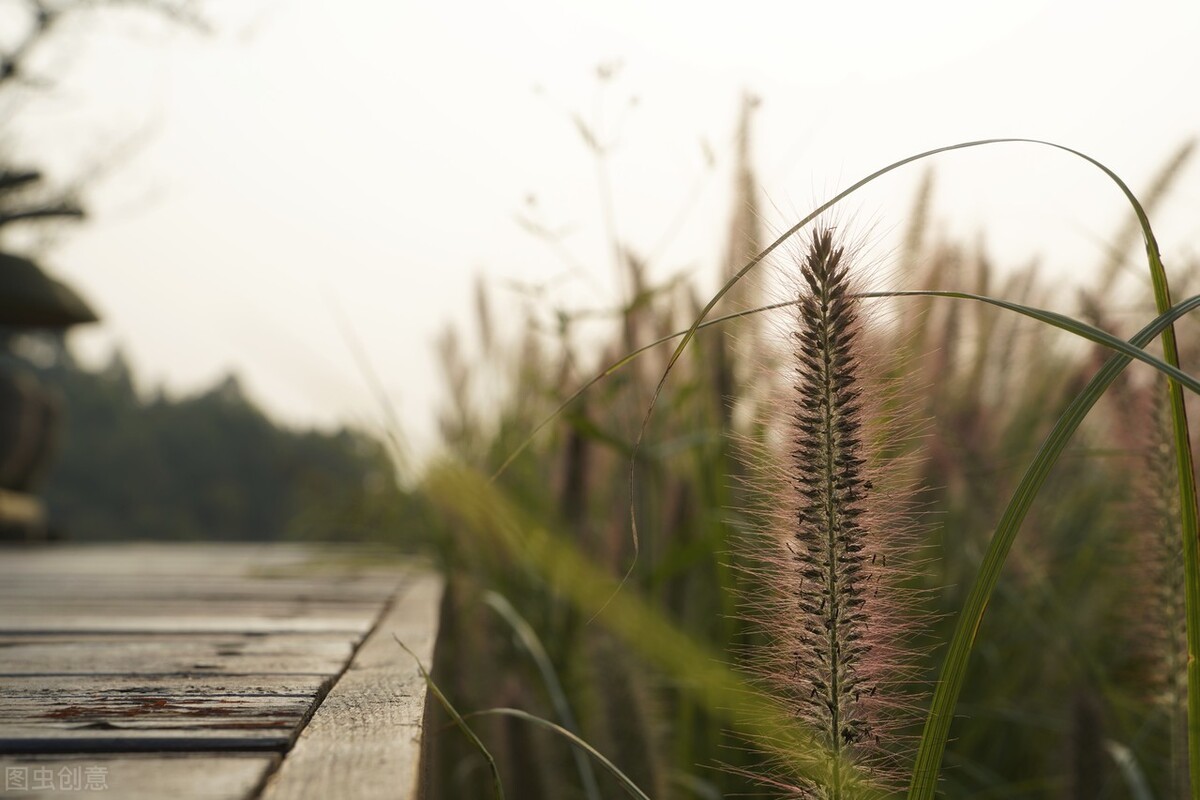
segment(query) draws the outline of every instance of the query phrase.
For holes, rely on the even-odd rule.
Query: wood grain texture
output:
[[[168,598],[173,600],[234,601],[270,600],[305,601],[313,603],[384,602],[395,592],[399,577],[394,573],[386,577],[345,575],[319,579],[275,575],[254,578],[223,576],[134,576],[78,575],[62,576],[4,574],[0,582],[0,601],[49,599],[65,600],[74,598],[141,601]]]
[[[277,765],[279,757],[273,754],[251,755],[219,755],[204,754],[183,756],[160,755],[148,756],[28,756],[0,758],[0,781],[9,778],[8,784],[0,783],[0,798],[15,800],[74,800],[91,796],[121,800],[160,800],[167,798],[194,800],[244,800],[254,795],[266,776]],[[42,789],[18,788],[22,781],[25,787],[42,786]]]
[[[262,800],[319,800],[346,795],[347,787],[353,786],[352,796],[361,800],[408,800],[415,797],[426,690],[414,660],[395,643],[398,637],[427,665],[431,665],[442,585],[440,577],[425,575],[409,583],[311,719],[280,768],[268,784]]]
[[[287,746],[302,723],[332,681],[332,676],[238,676],[198,677],[152,676],[29,676],[0,678],[0,753],[75,752],[144,752],[162,749],[278,749]]]
[[[98,610],[90,613],[55,614],[29,613],[0,608],[0,636],[35,635],[41,633],[81,635],[122,635],[146,633],[176,634],[181,633],[207,634],[338,633],[360,638],[369,631],[374,620],[371,615],[337,616],[269,616],[242,614],[230,609],[224,613],[209,613],[199,608],[194,614],[158,615],[137,614],[115,615]]]
[[[206,544],[161,543],[111,543],[92,545],[59,545],[8,552],[0,562],[0,576],[14,575],[29,576],[147,576],[151,577],[180,576],[254,578],[282,575],[293,576],[327,577],[342,574],[394,575],[396,565],[378,561],[374,567],[364,567],[365,559],[360,557],[355,565],[345,561],[346,548],[274,543],[268,544],[234,543]]]
[[[0,677],[24,675],[52,675],[283,674],[338,674],[349,660],[356,640],[343,634],[279,634],[257,635],[238,633],[225,635],[140,634],[107,636],[65,636],[50,634],[23,636],[0,636]]]

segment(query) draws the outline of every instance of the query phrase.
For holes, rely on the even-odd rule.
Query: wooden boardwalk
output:
[[[9,548],[0,553],[0,798],[76,798],[94,793],[113,798],[191,800],[379,798],[406,800],[415,796],[425,689],[413,660],[395,643],[398,637],[428,665],[432,662],[441,579],[413,568],[357,565],[302,546],[209,546],[116,545],[99,547]]]

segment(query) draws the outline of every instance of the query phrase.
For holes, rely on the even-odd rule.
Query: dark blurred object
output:
[[[59,391],[45,385],[14,350],[13,344],[20,335],[31,330],[60,332],[73,325],[97,320],[97,316],[75,291],[50,277],[32,260],[0,252],[0,541],[31,541],[47,538],[44,504],[36,495],[54,453],[54,447],[62,422],[63,403]]]
[[[0,489],[30,492],[41,482],[52,449],[53,435],[58,426],[61,415],[61,399],[53,389],[45,387],[32,372],[6,365],[0,375],[0,444]]]
[[[90,307],[72,289],[46,275],[44,271],[29,259],[0,252],[0,325],[13,328],[40,328],[63,329],[76,324],[98,321],[97,317]]]

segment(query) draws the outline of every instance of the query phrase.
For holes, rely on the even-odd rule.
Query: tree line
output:
[[[64,346],[38,369],[40,379],[60,393],[65,408],[54,461],[43,489],[53,533],[71,540],[111,540],[115,539],[260,541],[291,538],[367,540],[393,531],[405,516],[408,494],[398,486],[395,470],[386,448],[374,437],[346,428],[331,432],[292,429],[277,424],[248,399],[232,374],[193,397],[173,398],[160,391],[144,396],[137,391],[131,367],[119,350],[100,370],[83,368]]]

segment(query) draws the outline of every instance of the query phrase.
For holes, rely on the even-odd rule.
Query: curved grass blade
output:
[[[442,692],[425,668],[418,656],[401,641],[394,633],[395,642],[416,662],[418,669],[428,688],[459,728],[479,751],[486,761],[492,776],[494,796],[499,800],[504,800],[504,791],[496,763],[494,758],[482,742],[449,700]]]
[[[576,752],[582,751],[588,754],[617,779],[627,794],[639,800],[650,800],[649,796],[605,756],[572,731],[555,723],[522,710],[511,708],[494,708],[470,713],[468,717],[491,715],[509,716],[524,720],[551,731],[564,738],[574,746]]]
[[[1188,753],[1192,800],[1200,800],[1200,509],[1198,505],[1195,473],[1185,404],[1180,383],[1168,379],[1168,387],[1179,488],[1181,530],[1183,539],[1187,641],[1188,727]],[[1161,315],[1172,306],[1168,281],[1158,245],[1145,210],[1129,188],[1116,174],[1100,163],[1088,158],[1094,164],[1104,171],[1120,188],[1133,208],[1142,231],[1158,311]],[[1177,368],[1180,363],[1174,327],[1169,324],[1162,334],[1163,360]]]
[[[1183,541],[1186,617],[1188,649],[1188,748],[1192,799],[1200,800],[1200,511],[1198,507],[1195,473],[1182,388],[1176,380],[1167,380],[1174,434],[1174,442],[1180,497],[1180,518]],[[1077,156],[1104,172],[1118,187],[1132,207],[1142,232],[1158,313],[1165,316],[1172,307],[1168,281],[1157,241],[1144,208],[1127,184],[1112,170],[1097,160],[1071,148],[1051,143],[1042,143]],[[1177,368],[1180,362],[1174,325],[1169,324],[1161,331],[1164,362]]]
[[[507,622],[533,660],[540,673],[556,713],[568,731],[577,734],[580,729],[547,651],[533,629],[504,596],[488,590],[483,601]],[[600,800],[599,788],[590,763],[578,749],[573,748],[572,752],[584,791],[589,800]]]
[[[941,290],[909,290],[905,291],[873,292],[861,293],[862,297],[877,298],[915,296],[941,297],[970,300],[985,303],[1016,312],[1069,332],[1150,365],[1194,392],[1200,394],[1200,381],[1171,364],[1158,359],[1144,350],[1100,329],[1059,313],[1001,299],[972,293]],[[654,347],[694,333],[698,330],[750,315],[794,305],[796,301],[786,301],[723,316],[702,322],[686,331],[675,332],[638,348],[617,361],[585,383],[544,420],[532,432],[491,477],[493,482],[528,445],[542,428],[562,413],[574,401],[594,385]],[[631,455],[631,465],[641,446],[641,433]],[[635,558],[637,543],[635,526],[634,530]],[[1197,615],[1197,630],[1200,631],[1200,615]],[[608,604],[604,604],[594,615],[599,614]],[[642,434],[645,428],[648,417],[643,421]]]
[[[894,162],[856,182],[821,205],[783,233],[728,279],[700,312],[673,352],[653,393],[636,437],[630,462],[628,486],[631,498],[629,509],[633,550],[633,560],[626,574],[627,578],[636,562],[640,548],[634,501],[637,455],[645,436],[649,422],[669,376],[684,351],[716,304],[747,274],[792,236],[823,213],[862,187],[903,166],[934,155],[966,148],[1004,142],[1036,142],[1036,140],[1000,138],[960,143],[933,149]]]
[[[1185,404],[1179,384],[1171,380],[1168,387],[1170,395],[1178,476],[1185,575],[1185,599],[1187,624],[1188,722],[1188,749],[1192,799],[1200,800],[1200,540],[1200,510],[1197,506],[1197,488]],[[1164,354],[1168,363],[1178,363],[1178,353],[1173,331],[1170,327],[1163,335]]]
[[[593,386],[605,379],[653,348],[684,336],[690,331],[686,330],[667,335],[637,348],[609,365],[579,387],[552,412],[536,426],[506,458],[491,476],[490,480],[494,481],[507,470],[514,460],[522,454],[545,427],[558,417]],[[793,301],[786,301],[726,315],[702,322],[695,330],[699,330],[762,312],[782,308],[793,305]]]
[[[732,287],[785,241],[826,210],[870,182],[907,164],[945,152],[1000,143],[1027,143],[1053,148],[1078,157],[1105,173],[1118,187],[1131,205],[1142,230],[1159,314],[1168,316],[1172,307],[1167,279],[1157,244],[1146,213],[1134,194],[1119,176],[1101,162],[1073,148],[1047,141],[1024,138],[997,138],[959,143],[923,152],[895,162],[863,178],[824,203],[785,232],[731,277],[706,304],[672,354],[651,398],[634,444],[634,453],[630,460],[628,487],[632,498],[636,490],[637,455],[645,436],[650,419],[670,373],[708,314]],[[1200,542],[1200,519],[1186,413],[1180,383],[1168,380],[1180,490],[1185,572],[1188,643],[1188,741],[1193,800],[1200,800]],[[1178,349],[1173,327],[1169,321],[1161,331],[1165,363],[1179,367]],[[909,797],[932,797],[936,774],[921,777],[915,774]],[[639,539],[634,502],[631,498],[629,509],[634,558],[625,576],[631,573],[639,551]],[[931,746],[938,756],[934,764],[924,763],[924,769],[936,772],[948,733],[949,719],[947,715],[941,741]],[[924,735],[921,742],[921,753],[926,753],[927,743]],[[987,602],[984,596],[978,609],[980,616]],[[961,684],[961,677],[953,692],[955,699]],[[1094,404],[1098,395],[1084,406]],[[1044,478],[1034,481],[1039,487]],[[918,783],[925,787],[917,792]],[[939,693],[945,684],[939,682]]]
[[[1017,137],[1004,137],[958,143],[929,150],[896,161],[864,177],[819,206],[783,233],[728,279],[703,308],[670,357],[648,405],[637,435],[630,460],[628,487],[631,498],[629,508],[633,557],[625,577],[631,574],[640,549],[634,499],[637,457],[654,410],[673,368],[711,310],[739,281],[788,239],[827,210],[869,183],[908,164],[947,152],[995,144],[1018,143],[1034,144],[1059,150],[1083,159],[1102,171],[1116,183],[1133,207],[1144,234],[1160,314],[1166,313],[1171,306],[1156,243],[1144,210],[1128,186],[1109,168],[1097,160],[1075,149],[1049,141]],[[1196,692],[1189,690],[1189,697],[1195,694],[1195,709],[1189,698],[1189,740],[1194,738],[1197,743],[1192,762],[1193,774],[1200,775],[1200,565],[1195,557],[1189,560],[1185,548],[1185,563],[1190,564],[1188,581],[1189,688],[1194,671]],[[1184,531],[1194,540],[1197,534],[1197,519],[1194,477],[1189,446],[1180,457],[1181,484],[1184,479],[1184,457],[1192,488],[1184,493],[1184,506],[1190,496],[1190,511],[1184,510]],[[1187,437],[1182,395],[1177,384],[1171,382],[1172,406],[1178,441]],[[1179,366],[1173,328],[1169,325],[1163,333],[1165,361],[1175,367]],[[1194,800],[1200,800],[1200,779],[1193,793]],[[1193,557],[1197,555],[1195,541],[1191,544]]]
[[[1099,329],[1060,314],[990,297],[961,292],[926,290],[898,291],[861,293],[863,297],[875,298],[913,296],[945,297],[976,300],[1016,311],[1072,332],[1084,338],[1128,354],[1177,379],[1197,392],[1194,379],[1143,351],[1132,347],[1126,342]],[[556,419],[593,386],[605,379],[653,348],[687,335],[691,329],[671,333],[641,346],[609,365],[579,387],[533,429],[507,457],[491,476],[492,481],[499,477],[549,423]],[[745,317],[794,305],[796,301],[784,301],[725,315],[704,321],[695,329],[697,331]]]
[[[1157,252],[1157,246],[1144,210],[1128,186],[1109,168],[1097,160],[1075,149],[1049,141],[1018,137],[1002,137],[957,143],[932,149],[898,160],[862,178],[823,203],[783,233],[728,279],[703,308],[671,356],[648,407],[637,442],[640,444],[657,401],[672,369],[712,309],[739,281],[786,241],[822,214],[861,188],[887,174],[916,161],[953,151],[990,145],[1010,143],[1026,143],[1057,149],[1081,158],[1101,170],[1116,183],[1133,207],[1147,242],[1147,249],[1150,253],[1152,274],[1162,274],[1162,283],[1165,288],[1165,278]],[[1160,307],[1159,313],[1166,313],[1170,306],[1169,297],[1165,307]],[[1156,277],[1155,286],[1157,296],[1159,289],[1159,283]]]
[[[1023,476],[990,541],[976,578],[960,613],[935,691],[915,762],[908,797],[912,800],[932,800],[954,712],[978,629],[1008,553],[1029,508],[1053,466],[1087,413],[1131,360],[1130,356],[1120,353],[1111,357],[1062,414]],[[1195,297],[1176,306],[1150,323],[1128,342],[1135,347],[1144,347],[1180,317],[1200,306],[1200,297]]]
[[[1172,189],[1196,150],[1200,140],[1194,137],[1186,140],[1162,166],[1143,195],[1142,208],[1152,211],[1159,206]],[[1113,239],[1109,251],[1109,256],[1101,271],[1101,278],[1094,291],[1097,297],[1107,296],[1122,269],[1124,256],[1134,243],[1137,236],[1144,233],[1141,226],[1141,221],[1135,213],[1134,218],[1124,225]]]
[[[1200,394],[1200,381],[1177,367],[1158,359],[1146,351],[1101,329],[1059,313],[988,296],[964,292],[937,290],[908,290],[863,293],[858,296],[882,298],[915,296],[938,297],[973,300],[1015,312],[1071,333],[1147,364],[1177,381],[1193,392]]]

